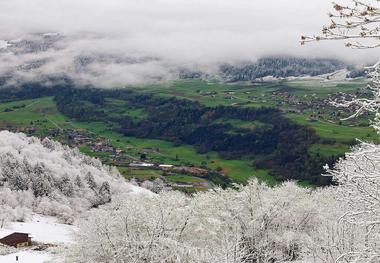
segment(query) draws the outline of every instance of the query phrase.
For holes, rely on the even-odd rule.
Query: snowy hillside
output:
[[[116,169],[111,167],[105,166],[98,160],[81,154],[77,149],[73,149],[48,139],[41,140],[34,137],[28,137],[24,134],[17,134],[2,130],[0,134],[0,238],[16,233],[28,233],[32,238],[32,247],[17,249],[0,244],[0,263],[21,262],[29,263],[60,262],[61,258],[55,256],[57,251],[75,243],[73,235],[78,228],[70,224],[90,209],[109,203],[112,199],[120,194],[128,198],[129,194],[136,196],[153,194],[151,192],[125,182]]]
[[[82,155],[78,149],[71,149],[48,139],[40,140],[34,137],[2,131],[0,135],[0,212],[0,222],[26,220],[32,211],[40,214],[56,216],[67,223],[71,223],[77,215],[91,208],[110,202],[114,193],[123,193],[143,191],[136,187],[124,182],[116,168],[104,166],[99,160]]]

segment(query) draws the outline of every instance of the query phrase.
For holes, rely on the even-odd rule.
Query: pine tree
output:
[[[110,184],[106,181],[104,182],[103,182],[99,190],[99,194],[101,198],[104,203],[107,203],[111,201],[111,195]]]
[[[43,164],[41,163],[37,163],[33,170],[32,181],[32,189],[33,193],[36,197],[47,196],[50,194],[53,188],[52,179],[51,175],[47,172]]]
[[[93,190],[97,188],[97,184],[96,183],[93,175],[89,172],[88,172],[85,177],[85,179],[90,189],[94,189]]]
[[[81,179],[79,175],[77,175],[75,179],[75,185],[80,188],[84,187],[83,186],[82,180]]]
[[[64,175],[63,175],[60,181],[60,185],[59,186],[60,191],[66,196],[70,197],[72,196],[74,192],[74,188],[73,184],[70,179],[68,175],[66,174]]]
[[[21,173],[16,173],[11,177],[10,177],[8,182],[9,186],[12,190],[19,191],[24,191],[29,189],[30,180],[29,179],[27,176],[28,175],[24,175]]]

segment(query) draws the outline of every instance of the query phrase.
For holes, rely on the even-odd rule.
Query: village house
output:
[[[174,165],[162,164],[161,165],[160,163],[159,168],[164,169],[170,169],[174,167]]]
[[[14,233],[12,233],[5,235],[3,234],[1,240],[0,238],[0,243],[8,246],[12,246],[17,248],[31,246],[32,244],[31,238],[28,233],[12,232]]]
[[[130,162],[129,167],[142,168],[150,167],[154,167],[154,164],[148,163],[140,163],[132,162],[134,163],[131,163]]]

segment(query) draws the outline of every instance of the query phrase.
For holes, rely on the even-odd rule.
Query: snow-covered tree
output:
[[[325,228],[330,225],[341,212],[340,207],[334,200],[333,189],[310,190],[302,188],[293,183],[288,183],[276,188],[268,187],[253,180],[246,186],[237,186],[237,189],[216,189],[203,193],[198,193],[193,197],[177,192],[162,192],[158,195],[115,196],[112,203],[91,211],[83,220],[77,233],[77,245],[70,249],[67,262],[182,262],[226,263],[251,262],[302,262],[334,262],[333,260],[323,261],[323,257],[328,258],[328,249],[334,253],[334,260],[339,257],[338,249],[332,250],[327,242],[321,244],[318,239]],[[314,258],[314,252],[320,253],[320,257]]]
[[[75,185],[80,188],[84,187],[83,186],[83,183],[81,178],[78,174],[75,179]]]
[[[12,174],[11,176],[8,176],[8,184],[11,189],[17,191],[25,191],[29,189],[31,181],[29,177],[27,176],[26,175],[28,171],[26,170],[29,169],[21,166],[18,166],[18,169],[13,169]],[[11,167],[4,167],[4,170],[6,170],[10,168]]]
[[[106,181],[104,182],[103,182],[99,190],[100,202],[104,204],[110,202],[111,200],[111,191],[109,183]]]
[[[48,196],[51,192],[53,188],[53,179],[52,177],[46,169],[43,164],[44,163],[37,163],[33,170],[32,182],[32,186],[31,186],[33,193],[36,197]]]
[[[66,173],[58,182],[58,187],[61,192],[66,196],[71,197],[74,193],[74,186],[70,178]]]
[[[337,196],[341,202],[347,205],[346,212],[339,217],[339,222],[343,225],[355,230],[353,234],[357,245],[350,250],[341,254],[339,262],[356,262],[371,263],[380,262],[380,166],[380,146],[372,143],[362,143],[356,147],[335,165],[334,169],[328,171],[331,176],[332,174],[339,185],[337,188],[338,193]]]
[[[95,189],[97,188],[97,185],[95,181],[94,176],[90,173],[92,172],[88,172],[85,177],[85,180],[89,188],[94,190]]]
[[[364,49],[380,47],[380,30],[379,26],[380,20],[380,1],[376,0],[346,0],[333,3],[333,11],[329,15],[331,22],[329,25],[325,25],[322,30],[322,35],[308,37],[310,36],[302,36],[301,43],[304,44],[307,42],[327,40],[344,40],[347,47],[360,49]]]

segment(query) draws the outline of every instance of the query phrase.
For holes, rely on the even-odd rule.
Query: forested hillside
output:
[[[220,67],[220,71],[225,78],[231,81],[244,81],[253,80],[269,76],[280,78],[304,76],[315,76],[333,72],[348,67],[345,63],[341,61],[333,59],[310,59],[290,57],[268,57],[259,59],[256,63],[248,63],[245,65],[229,65],[227,64]]]
[[[83,121],[100,121],[105,123],[114,124],[112,129],[128,136],[136,136],[142,138],[164,139],[179,144],[194,145],[200,154],[215,151],[225,158],[238,159],[245,157],[252,157],[252,163],[255,167],[269,169],[273,175],[283,180],[293,179],[300,180],[306,180],[318,184],[325,184],[330,181],[320,176],[323,171],[322,166],[327,163],[332,164],[334,160],[317,155],[311,155],[307,152],[310,145],[320,140],[313,130],[295,123],[284,117],[280,111],[272,108],[247,108],[222,106],[212,107],[206,107],[197,102],[170,97],[166,98],[124,90],[74,89],[60,89],[55,98],[59,111],[71,118]],[[237,128],[228,123],[218,122],[223,118],[244,121],[257,122],[259,125],[253,129],[249,128]],[[138,115],[131,115],[113,114],[123,108],[128,108],[134,111],[138,111]],[[116,108],[110,101],[116,99],[121,103]]]

